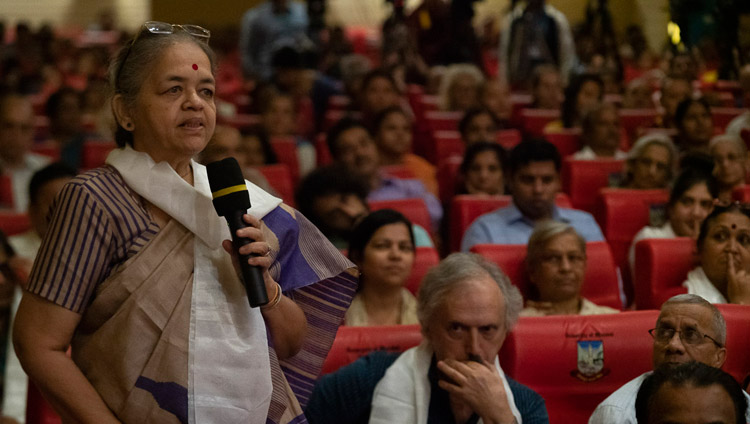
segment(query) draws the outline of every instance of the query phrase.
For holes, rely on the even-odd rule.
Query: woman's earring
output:
[[[125,124],[125,128],[129,130],[132,128],[133,124],[130,122],[129,122]]]

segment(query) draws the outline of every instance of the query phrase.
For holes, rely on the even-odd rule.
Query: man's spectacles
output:
[[[691,328],[687,328],[682,330],[677,330],[672,328],[660,327],[649,329],[649,334],[653,337],[655,341],[666,344],[673,338],[675,333],[679,333],[680,338],[683,343],[687,345],[699,345],[704,343],[704,337],[710,340],[719,347],[724,347],[714,339],[706,334],[702,333],[695,329]]]
[[[157,21],[148,21],[143,24],[143,28],[139,31],[129,44],[127,52],[120,63],[115,78],[116,87],[119,91],[119,80],[123,67],[129,56],[133,46],[144,32],[144,30],[152,34],[163,35],[172,34],[179,29],[200,40],[207,43],[210,38],[211,32],[209,30],[197,25],[189,24],[173,24]]]

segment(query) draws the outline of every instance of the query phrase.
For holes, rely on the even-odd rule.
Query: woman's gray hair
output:
[[[120,94],[126,108],[133,108],[144,80],[165,50],[172,45],[183,42],[193,43],[201,48],[208,58],[211,65],[211,73],[215,76],[216,66],[215,54],[205,41],[200,40],[181,30],[176,31],[170,34],[153,34],[141,27],[141,31],[136,36],[135,42],[131,41],[120,49],[110,64],[108,73],[111,90],[116,94]],[[119,147],[123,147],[127,144],[132,146],[133,140],[132,132],[125,130],[118,121],[115,136],[115,141]]]
[[[662,310],[666,305],[681,304],[689,304],[702,306],[709,309],[712,315],[712,328],[716,342],[723,346],[726,344],[726,322],[723,316],[717,307],[699,295],[691,294],[680,294],[672,297],[662,304]],[[661,313],[660,315],[658,319],[661,319]]]
[[[485,78],[481,70],[473,64],[461,63],[449,65],[447,68],[441,79],[440,85],[438,89],[438,94],[439,104],[442,110],[451,110],[452,106],[450,96],[450,90],[457,77],[463,74],[471,76],[475,81],[477,88],[484,82]]]
[[[580,248],[585,257],[586,254],[586,240],[569,224],[552,220],[545,220],[536,225],[529,239],[527,246],[526,266],[527,270],[532,268],[538,264],[541,259],[541,255],[545,248],[548,242],[560,235],[565,234],[571,234],[576,237]]]
[[[744,142],[740,137],[734,135],[728,134],[722,134],[713,137],[709,143],[709,151],[712,151],[717,144],[725,142],[733,144],[740,152],[743,157],[747,154],[747,147]]]
[[[452,290],[465,281],[480,278],[488,275],[495,281],[502,293],[505,303],[505,314],[504,321],[506,330],[510,331],[517,321],[523,304],[522,296],[519,290],[512,284],[507,276],[497,265],[474,253],[453,253],[427,272],[422,281],[418,294],[417,314],[424,333],[427,329],[435,314]]]
[[[633,168],[636,162],[643,154],[647,148],[653,145],[662,146],[668,150],[670,157],[670,161],[668,169],[667,181],[671,181],[675,172],[677,164],[678,152],[676,147],[670,137],[663,133],[653,133],[642,136],[637,140],[628,153],[626,161],[626,181],[629,182],[632,178]]]

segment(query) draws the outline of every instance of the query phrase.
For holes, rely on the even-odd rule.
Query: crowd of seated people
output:
[[[619,312],[589,301],[581,295],[587,266],[586,242],[608,242],[599,204],[600,190],[609,186],[634,192],[632,207],[664,209],[664,216],[639,223],[617,266],[630,272],[616,278],[625,287],[636,274],[635,245],[645,239],[689,237],[695,239],[700,266],[684,276],[684,291],[700,295],[713,303],[750,304],[750,220],[742,206],[724,206],[744,198],[749,169],[750,115],[750,84],[732,83],[729,90],[698,80],[711,66],[690,55],[667,54],[649,66],[635,54],[622,62],[627,78],[615,79],[592,63],[582,62],[573,67],[549,61],[533,66],[521,83],[510,84],[498,69],[485,63],[436,63],[418,81],[403,73],[406,61],[395,56],[386,63],[368,51],[331,53],[324,68],[316,62],[309,44],[299,43],[264,52],[263,71],[236,72],[241,83],[217,101],[230,107],[219,108],[220,122],[212,141],[196,160],[205,163],[232,155],[240,161],[245,177],[297,206],[321,231],[359,267],[361,286],[345,324],[351,325],[419,324],[415,301],[404,287],[416,260],[416,249],[428,247],[443,257],[449,256],[453,195],[468,195],[506,203],[482,213],[461,231],[460,250],[467,253],[480,244],[528,244],[524,273],[530,288],[521,316],[581,315]],[[29,213],[28,231],[46,216],[45,207],[28,198],[28,186],[33,173],[58,160],[78,171],[104,164],[105,155],[93,164],[86,152],[91,143],[111,142],[109,105],[102,82],[108,63],[91,59],[92,52],[69,45],[69,49],[42,49],[52,56],[34,72],[11,61],[0,65],[0,212]],[[562,192],[576,162],[585,158],[593,168],[604,162],[617,162],[619,176],[602,170],[608,183],[584,186],[596,207],[577,211]],[[438,157],[434,154],[437,132],[427,115],[437,110],[460,135],[461,157]],[[418,226],[409,209],[370,212],[370,202],[419,199],[429,216],[428,225]],[[281,181],[262,173],[268,165],[284,165],[292,190],[279,189]],[[638,192],[660,191],[668,200],[665,205],[640,200]],[[729,126],[713,117],[718,108],[731,108],[738,117]],[[504,147],[498,140],[502,130],[519,130],[520,140]],[[530,132],[526,116],[541,111],[545,120]],[[552,134],[568,136],[574,148],[564,150],[552,140]],[[19,34],[18,43],[44,43],[31,36]],[[623,298],[622,310],[639,308],[632,298]],[[708,160],[708,172],[693,165]],[[463,404],[453,412],[464,414],[469,408]],[[0,215],[0,231],[10,222]],[[741,73],[750,82],[748,64]],[[281,145],[292,143],[292,156]],[[451,197],[443,197],[446,183]]]

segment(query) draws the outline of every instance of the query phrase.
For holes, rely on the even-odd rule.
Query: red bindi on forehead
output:
[[[192,69],[197,71],[198,70],[198,66],[197,64],[193,64],[192,67]]]

